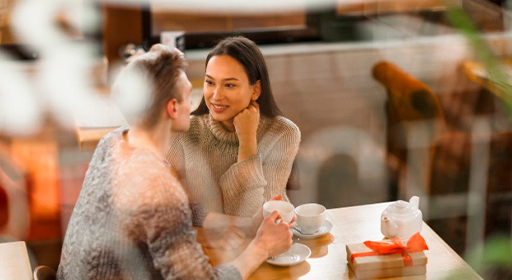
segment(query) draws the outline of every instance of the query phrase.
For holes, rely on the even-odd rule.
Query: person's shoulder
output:
[[[298,127],[294,122],[287,118],[283,116],[277,116],[273,118],[272,117],[273,122],[283,127],[298,131],[300,132],[299,128]]]
[[[97,148],[106,148],[119,139],[120,139],[125,131],[129,130],[129,126],[121,126],[111,131],[103,136],[98,143]]]
[[[300,130],[296,124],[294,122],[287,118],[282,116],[277,116],[272,118],[268,118],[268,120],[273,128],[274,131],[277,131],[283,134],[298,140],[300,140],[301,134]]]
[[[95,166],[98,164],[102,164],[112,159],[112,154],[114,149],[113,148],[121,142],[123,141],[123,133],[128,130],[129,130],[129,126],[122,126],[108,133],[101,138],[96,147],[91,160],[90,164],[90,168]]]

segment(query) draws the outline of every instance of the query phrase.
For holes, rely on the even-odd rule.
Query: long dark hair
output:
[[[261,84],[261,93],[257,101],[259,105],[261,114],[268,117],[274,117],[282,114],[277,105],[273,97],[267,67],[262,54],[256,44],[252,40],[240,36],[236,37],[229,37],[224,39],[217,44],[212,51],[210,51],[206,59],[205,69],[209,61],[213,56],[222,55],[227,55],[235,59],[243,66],[248,78],[250,84],[253,85],[259,80]],[[203,95],[199,107],[190,114],[194,115],[202,115],[210,113],[209,112]]]

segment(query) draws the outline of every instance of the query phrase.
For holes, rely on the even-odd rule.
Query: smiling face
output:
[[[213,118],[221,123],[227,130],[234,131],[233,121],[235,116],[250,105],[251,100],[255,100],[259,97],[260,91],[258,85],[259,81],[254,85],[250,85],[248,78],[243,66],[235,59],[227,55],[218,55],[212,57],[207,64],[204,85],[204,99],[209,111]]]

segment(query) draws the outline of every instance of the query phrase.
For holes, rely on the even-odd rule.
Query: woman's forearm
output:
[[[238,162],[239,162],[245,159],[253,156],[257,154],[258,150],[257,145],[257,140],[255,135],[250,135],[252,136],[244,137],[240,137],[239,141],[238,158]]]

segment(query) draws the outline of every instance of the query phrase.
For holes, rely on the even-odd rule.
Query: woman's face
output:
[[[228,129],[233,127],[233,119],[237,114],[249,106],[250,102],[258,98],[260,93],[259,88],[254,85],[250,85],[247,75],[242,65],[235,59],[227,55],[218,55],[212,57],[207,64],[204,85],[204,98],[210,113],[214,119],[221,122]]]

